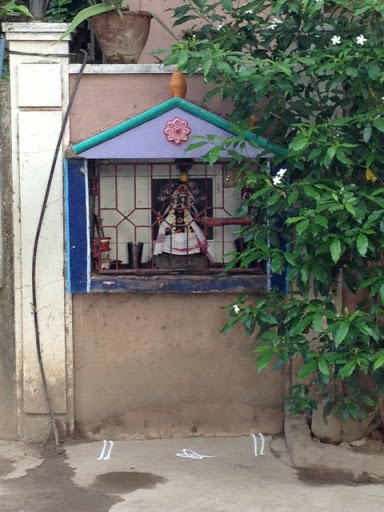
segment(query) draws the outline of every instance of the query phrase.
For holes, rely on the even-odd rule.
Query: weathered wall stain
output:
[[[11,160],[12,153],[10,136],[11,132],[9,82],[0,80],[0,174],[2,182],[2,194],[0,206],[2,210],[3,224],[1,233],[3,244],[3,286],[0,286],[0,375],[0,439],[15,439],[17,435],[16,428],[16,387],[15,364],[15,340],[14,297],[13,250],[12,203],[13,198],[12,189]]]

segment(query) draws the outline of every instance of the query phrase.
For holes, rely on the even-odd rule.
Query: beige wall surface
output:
[[[150,438],[199,435],[242,435],[255,432],[278,433],[282,431],[283,412],[280,399],[283,389],[282,373],[266,370],[257,375],[253,341],[246,337],[240,325],[224,335],[218,333],[228,318],[228,313],[221,308],[235,299],[228,295],[167,295],[93,294],[73,296],[75,383],[75,414],[78,433],[89,438]]]
[[[123,74],[84,74],[81,80],[70,115],[70,144],[75,144],[127,120],[170,99],[168,88],[171,73],[138,74],[131,73]],[[204,84],[200,75],[187,78],[187,91],[186,100],[224,117],[230,110],[229,100],[223,103],[217,96],[203,107],[203,99],[209,88]],[[69,77],[71,90],[77,75],[73,74]],[[93,69],[91,64],[89,69]]]

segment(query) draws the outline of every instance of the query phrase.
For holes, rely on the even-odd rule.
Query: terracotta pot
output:
[[[142,11],[135,12],[131,11],[122,11],[121,15],[117,12],[111,12],[93,17],[92,20],[92,26],[104,57],[107,63],[117,63],[130,64],[137,63],[140,57],[148,38],[152,14]]]

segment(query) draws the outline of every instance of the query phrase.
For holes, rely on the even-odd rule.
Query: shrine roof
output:
[[[185,149],[196,140],[190,138],[195,137],[217,136],[224,139],[238,134],[233,124],[225,119],[185,100],[178,97],[174,97],[126,121],[81,142],[74,145],[72,149],[75,154],[82,158],[194,158],[202,156],[208,151],[209,147],[205,146],[191,150],[186,153]],[[237,151],[250,157],[267,152],[286,157],[287,151],[264,138],[247,131],[244,144],[241,150],[237,149]],[[167,127],[172,129],[174,120],[179,119],[185,128],[186,138],[176,143],[166,131]],[[220,157],[226,158],[230,156],[224,150]]]

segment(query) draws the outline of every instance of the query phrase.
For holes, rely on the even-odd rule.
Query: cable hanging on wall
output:
[[[35,336],[35,343],[38,362],[40,372],[45,396],[48,407],[52,429],[54,436],[55,444],[59,446],[59,435],[52,403],[49,394],[42,355],[38,314],[37,299],[36,273],[37,263],[37,254],[41,231],[44,219],[48,200],[55,171],[56,165],[60,150],[65,130],[76,93],[86,65],[88,60],[88,55],[84,50],[80,50],[84,53],[83,61],[75,82],[74,87],[69,99],[68,105],[63,118],[60,131],[55,150],[50,170],[35,236],[32,257],[32,301]]]

